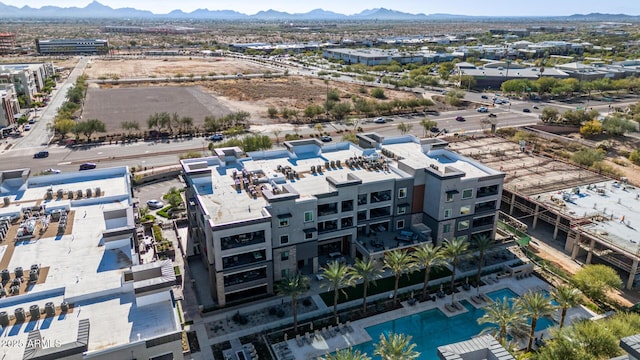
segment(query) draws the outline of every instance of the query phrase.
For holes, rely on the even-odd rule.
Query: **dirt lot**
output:
[[[160,77],[180,75],[186,77],[192,74],[196,76],[219,74],[256,73],[263,73],[270,69],[245,60],[211,57],[203,58],[199,58],[169,57],[164,58],[124,59],[100,59],[94,60],[89,64],[85,70],[85,74],[91,79],[97,79],[101,77],[105,77],[109,78],[116,75],[120,78],[130,78],[156,76]]]

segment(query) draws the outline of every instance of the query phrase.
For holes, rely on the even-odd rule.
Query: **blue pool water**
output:
[[[459,302],[469,311],[449,318],[438,309],[428,310],[424,312],[401,318],[366,328],[373,341],[352,347],[372,356],[374,349],[373,345],[378,342],[381,334],[400,333],[412,336],[412,342],[416,344],[416,351],[421,353],[420,360],[438,360],[437,347],[457,342],[468,340],[490,325],[478,325],[477,319],[484,315],[484,310],[475,308],[468,302],[464,300]],[[511,300],[519,295],[508,289],[503,289],[486,294],[493,299],[501,299],[505,296]],[[555,325],[551,319],[544,318],[538,320],[536,331]]]

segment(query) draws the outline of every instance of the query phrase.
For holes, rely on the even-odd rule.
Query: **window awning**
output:
[[[276,216],[280,219],[291,218],[292,216],[292,214],[291,213],[287,213],[285,214],[281,214]]]
[[[313,227],[315,228],[308,228],[303,230],[303,232],[307,233],[316,232],[317,230],[317,228]]]
[[[447,189],[446,194],[458,194],[459,192],[460,191],[453,189],[455,190],[448,190]]]

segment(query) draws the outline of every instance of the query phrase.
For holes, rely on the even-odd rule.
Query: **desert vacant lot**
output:
[[[178,113],[180,117],[187,116],[193,118],[195,126],[203,126],[205,116],[212,115],[218,117],[231,112],[226,106],[213,97],[203,92],[196,86],[172,86],[168,87],[143,87],[108,89],[103,89],[92,87],[88,88],[82,119],[99,119],[105,123],[108,133],[122,132],[121,123],[125,121],[138,121],[141,130],[147,130],[146,122],[149,116],[158,112]]]
[[[208,58],[196,57],[189,58],[181,57],[165,57],[161,58],[127,59],[100,59],[92,60],[85,70],[85,74],[91,79],[97,79],[102,77],[111,78],[114,76],[121,78],[128,78],[156,76],[161,77],[180,75],[186,77],[191,75],[198,77],[203,75],[249,73],[263,73],[270,69],[248,61],[229,58],[206,57]]]

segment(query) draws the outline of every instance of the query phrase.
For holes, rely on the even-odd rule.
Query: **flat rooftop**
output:
[[[136,303],[136,294],[123,285],[124,273],[137,263],[135,251],[131,249],[132,234],[117,235],[120,230],[133,228],[132,200],[130,189],[130,174],[126,166],[27,178],[29,170],[8,171],[2,172],[2,182],[0,186],[0,197],[6,197],[10,203],[0,208],[0,217],[7,216],[15,218],[0,246],[0,268],[9,270],[13,282],[16,267],[23,267],[27,280],[31,266],[37,265],[40,270],[38,280],[23,287],[19,294],[11,294],[0,299],[0,310],[11,314],[10,325],[1,328],[1,336],[7,340],[22,346],[6,354],[4,359],[22,359],[29,332],[38,329],[51,347],[76,341],[82,319],[88,319],[90,325],[87,352],[97,351],[178,331],[179,327],[171,300],[141,306]],[[39,213],[33,234],[16,240],[19,229],[35,218],[23,215],[26,209]],[[42,310],[49,301],[55,305],[55,316],[41,315],[39,319],[29,316],[30,307],[36,305]],[[66,231],[57,232],[60,221],[52,218],[48,224],[41,221],[58,209],[67,213]],[[14,321],[13,316],[17,308],[23,308],[27,315],[25,322]],[[63,302],[70,303],[70,309],[66,312],[60,307]],[[115,235],[104,235],[113,230]],[[78,190],[82,190],[82,196],[78,196]]]

